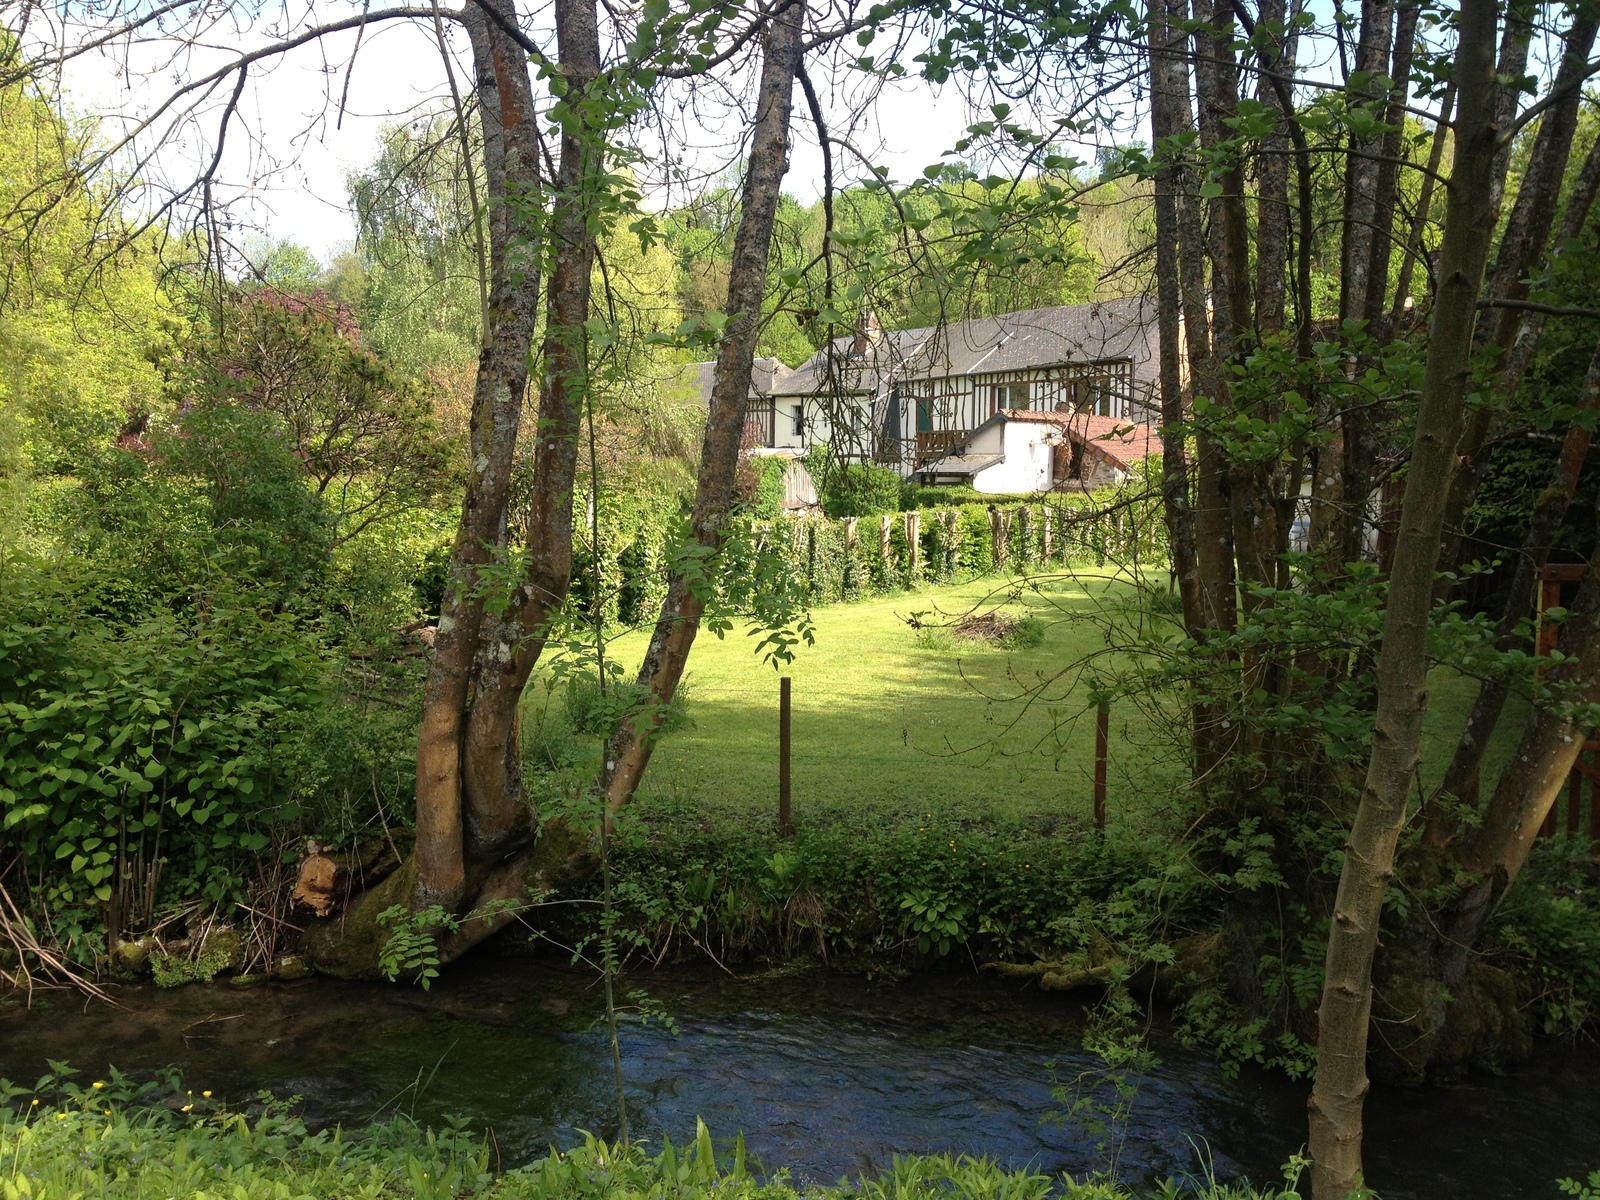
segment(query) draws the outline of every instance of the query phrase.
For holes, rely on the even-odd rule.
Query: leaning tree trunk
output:
[[[616,729],[608,749],[604,780],[608,816],[632,797],[650,760],[663,713],[675,694],[705,608],[701,572],[716,556],[732,513],[735,480],[756,342],[759,335],[771,239],[785,171],[793,88],[801,62],[805,3],[794,0],[774,11],[765,39],[756,115],[731,266],[727,302],[728,326],[719,349],[691,524],[693,545],[687,549],[685,565],[674,573],[636,683],[650,697]]]
[[[1572,502],[1593,435],[1584,416],[1600,410],[1600,345],[1596,346],[1576,404],[1580,417],[1568,429],[1550,480],[1534,501],[1529,530],[1516,561],[1504,609],[1496,627],[1496,648],[1504,653],[1515,649],[1523,640],[1516,631],[1532,612],[1537,582]],[[1448,844],[1459,831],[1436,801],[1442,796],[1451,796],[1476,807],[1478,800],[1477,780],[1482,758],[1512,689],[1513,675],[1500,669],[1483,680],[1443,780],[1430,798],[1427,841],[1438,848]]]
[[[479,651],[484,612],[478,572],[503,545],[513,461],[527,380],[529,350],[537,321],[539,233],[534,203],[540,188],[533,99],[525,55],[483,9],[469,6],[466,17],[477,69],[487,188],[491,197],[523,196],[522,206],[497,202],[489,208],[491,292],[478,369],[471,425],[469,476],[450,567],[450,585],[442,610],[427,682],[417,750],[416,845],[409,903],[414,910],[438,904],[453,911],[465,898],[466,868],[463,838],[462,738],[473,665]],[[503,20],[516,19],[509,0],[492,0]]]
[[[1565,785],[1591,729],[1571,725],[1557,702],[1536,706],[1475,831],[1460,834],[1435,872],[1458,886],[1447,903],[1413,915],[1384,947],[1381,1025],[1388,1027],[1378,1068],[1402,1081],[1419,1082],[1435,1071],[1458,1072],[1470,1061],[1505,1062],[1528,1052],[1530,1033],[1522,1004],[1500,974],[1482,963],[1470,972],[1474,950],[1493,911],[1520,871],[1541,825]],[[1597,538],[1589,566],[1560,638],[1564,661],[1550,668],[1545,678],[1563,701],[1585,706],[1600,700],[1600,542]],[[1551,489],[1564,492],[1565,481]]]
[[[457,542],[451,597],[440,623],[419,741],[417,845],[413,856],[389,879],[354,899],[336,925],[315,927],[307,942],[320,970],[342,975],[372,975],[387,934],[375,918],[396,903],[416,912],[436,906],[462,920],[457,928],[435,930],[438,960],[448,962],[514,918],[517,901],[570,864],[583,839],[559,824],[540,831],[538,863],[530,847],[537,819],[523,791],[516,731],[520,695],[541,649],[549,615],[564,602],[571,574],[572,500],[578,416],[587,384],[585,333],[594,250],[590,218],[596,206],[600,153],[590,120],[565,122],[547,232],[540,232],[544,220],[535,111],[525,52],[512,37],[516,12],[504,1],[491,13],[469,6],[466,17],[478,66],[489,193],[493,290],[474,410],[472,473]],[[486,612],[478,571],[509,546],[510,475],[537,318],[543,238],[552,261],[532,499],[521,539],[529,567],[503,610]],[[555,11],[563,97],[573,106],[600,74],[595,0],[558,0]]]
[[[1546,677],[1556,702],[1540,706],[1531,714],[1516,749],[1503,770],[1479,829],[1467,840],[1459,862],[1476,879],[1464,891],[1445,939],[1462,962],[1482,934],[1490,913],[1520,872],[1541,826],[1567,782],[1592,728],[1571,723],[1564,714],[1569,704],[1580,710],[1600,701],[1600,540],[1598,536],[1588,568],[1559,640],[1564,660],[1551,667]]]
[[[1310,1146],[1315,1200],[1342,1200],[1361,1183],[1362,1108],[1367,1090],[1366,1057],[1372,994],[1371,970],[1385,894],[1393,874],[1394,854],[1417,764],[1426,706],[1427,639],[1446,494],[1463,421],[1477,300],[1493,231],[1491,169],[1497,146],[1495,63],[1496,0],[1461,0],[1457,59],[1460,99],[1449,201],[1438,259],[1438,286],[1398,542],[1390,580],[1378,674],[1378,699],[1371,760],[1346,850],[1329,936],[1319,1020],[1317,1070],[1310,1106]]]
[[[1554,101],[1542,116],[1525,175],[1503,232],[1488,295],[1489,300],[1520,300],[1527,295],[1527,279],[1542,257],[1557,207],[1576,127],[1582,82],[1597,29],[1595,17],[1580,12],[1567,31],[1563,56],[1552,86]],[[1519,384],[1533,348],[1530,344],[1527,355],[1507,354],[1495,380],[1495,403],[1478,406],[1470,415],[1459,449],[1464,463],[1452,483],[1445,521],[1445,543],[1440,563],[1447,569],[1456,568],[1465,519],[1487,469],[1489,450],[1503,426],[1503,413]],[[1518,310],[1502,307],[1480,332],[1480,339],[1502,352],[1512,351],[1522,322]],[[1526,57],[1526,34],[1519,43],[1508,31],[1508,49],[1501,58],[1511,58],[1517,70],[1508,72],[1505,62],[1497,69],[1502,78],[1515,77]],[[1492,183],[1503,191],[1509,155],[1508,146],[1496,155]],[[1498,118],[1505,129],[1516,114],[1514,102],[1501,99]],[[1516,59],[1514,47],[1520,44],[1522,59]]]

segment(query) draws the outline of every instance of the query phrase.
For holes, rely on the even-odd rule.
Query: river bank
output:
[[[1304,1139],[1305,1086],[1248,1066],[1229,1079],[1210,1054],[1154,1036],[1159,1065],[1135,1079],[1125,1112],[1102,1078],[1103,1063],[1082,1049],[1084,1010],[1070,999],[989,975],[923,973],[904,985],[796,968],[737,977],[716,971],[681,969],[628,976],[620,993],[648,993],[649,1022],[632,1012],[621,1037],[633,1133],[656,1148],[693,1130],[698,1117],[722,1138],[743,1131],[751,1161],[812,1187],[886,1171],[897,1155],[986,1154],[1006,1169],[1082,1176],[1111,1167],[1141,1191],[1162,1178],[1204,1175],[1273,1185]],[[175,1065],[191,1089],[239,1107],[264,1090],[286,1098],[312,1128],[359,1128],[400,1115],[438,1129],[455,1117],[476,1136],[489,1135],[503,1167],[537,1162],[551,1146],[581,1145],[583,1129],[609,1139],[615,1132],[614,1085],[594,976],[550,961],[478,959],[461,964],[425,992],[415,988],[321,980],[246,988],[117,988],[120,1010],[88,1005],[64,992],[41,997],[32,1011],[13,1000],[0,1013],[0,1075],[28,1086],[56,1060],[69,1060],[94,1080],[114,1065],[141,1081]],[[1585,1046],[1542,1038],[1533,1060],[1497,1079],[1474,1075],[1458,1085],[1411,1092],[1376,1088],[1369,1104],[1368,1160],[1374,1184],[1388,1200],[1558,1195],[1553,1180],[1600,1165],[1600,1054]]]

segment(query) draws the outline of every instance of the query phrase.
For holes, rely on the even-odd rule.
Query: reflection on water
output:
[[[1206,1054],[1163,1043],[1160,1067],[1143,1079],[1112,1139],[1057,1118],[1066,1104],[1053,1085],[1091,1079],[1098,1062],[1079,1049],[1080,1013],[1067,1002],[988,979],[935,977],[888,989],[820,973],[790,978],[737,980],[703,975],[654,975],[641,982],[675,1015],[675,1031],[658,1024],[627,1026],[622,1040],[631,1116],[638,1136],[685,1138],[700,1115],[720,1138],[741,1130],[760,1162],[821,1182],[876,1169],[901,1153],[955,1150],[1077,1175],[1105,1167],[1110,1152],[1133,1180],[1206,1171],[1269,1182],[1305,1137],[1305,1087],[1259,1071],[1226,1080]],[[610,1062],[589,978],[542,963],[485,960],[450,971],[432,990],[319,982],[268,988],[127,989],[124,1011],[89,1008],[60,995],[30,1013],[13,1006],[0,1015],[0,1075],[30,1083],[53,1057],[99,1073],[112,1063],[135,1074],[175,1063],[190,1081],[240,1102],[261,1088],[299,1097],[308,1120],[359,1123],[398,1109],[430,1123],[454,1114],[490,1128],[508,1166],[589,1130],[609,1135],[615,1123]],[[1600,1166],[1600,1055],[1551,1043],[1531,1064],[1500,1080],[1476,1079],[1449,1089],[1375,1093],[1368,1106],[1370,1181],[1389,1198],[1556,1196],[1553,1179]]]

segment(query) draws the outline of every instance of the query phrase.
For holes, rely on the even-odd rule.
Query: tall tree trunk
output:
[[[1385,281],[1373,278],[1374,248],[1380,239],[1377,224],[1383,136],[1380,131],[1363,136],[1352,134],[1346,162],[1340,305],[1341,321],[1364,319],[1370,290],[1383,294]],[[1369,404],[1355,403],[1340,414],[1342,463],[1341,476],[1342,494],[1338,520],[1337,544],[1340,562],[1354,562],[1364,557],[1369,526],[1368,508],[1381,449],[1377,416]],[[1394,20],[1395,0],[1364,0],[1354,71],[1346,94],[1349,105],[1368,109],[1379,120],[1387,90],[1380,82],[1389,66]]]
[[[1227,420],[1233,409],[1231,382],[1234,370],[1255,342],[1244,171],[1241,153],[1236,148],[1217,175],[1223,192],[1210,202],[1211,295],[1213,311],[1213,351],[1218,368],[1213,399]],[[1226,463],[1227,518],[1242,606],[1248,611],[1257,603],[1249,585],[1275,583],[1276,515],[1262,467],[1252,462]],[[1234,134],[1230,123],[1239,117],[1238,71],[1234,55],[1231,6],[1212,4],[1212,0],[1194,0],[1195,17],[1207,27],[1195,33],[1195,74],[1201,144],[1215,155]]]
[[[1206,246],[1198,183],[1187,153],[1174,147],[1172,161],[1173,198],[1176,221],[1176,250],[1183,309],[1183,330],[1189,370],[1190,396],[1214,399],[1219,394],[1219,371],[1212,338],[1212,322],[1205,266]],[[1226,467],[1212,437],[1198,420],[1195,435],[1196,446],[1194,524],[1204,630],[1231,630],[1236,624],[1234,571],[1230,508],[1226,491]],[[1191,103],[1189,61],[1172,59],[1168,75],[1167,116],[1175,135],[1196,130]],[[1166,0],[1168,30],[1181,30],[1189,19],[1188,0]],[[1203,776],[1215,762],[1215,751],[1204,751],[1198,765]],[[1213,729],[1201,745],[1219,736]]]
[[[601,71],[595,0],[556,0],[555,15],[565,103],[573,115],[563,122],[548,232],[552,253],[543,354],[543,370],[528,517],[523,537],[527,568],[510,607],[486,627],[466,736],[467,842],[471,859],[486,869],[525,842],[533,820],[523,792],[516,732],[518,708],[526,683],[543,650],[549,622],[566,601],[572,574],[573,511],[580,419],[588,388],[587,331],[595,256],[593,219],[600,202],[604,134],[587,119],[586,99]]]
[[[1206,625],[1195,543],[1195,523],[1191,497],[1186,435],[1187,417],[1182,378],[1182,289],[1179,278],[1177,196],[1181,166],[1170,156],[1176,153],[1170,140],[1187,131],[1186,119],[1188,76],[1183,50],[1187,38],[1168,27],[1166,0],[1149,0],[1151,124],[1159,164],[1154,181],[1159,357],[1159,386],[1163,445],[1162,479],[1163,507],[1186,634],[1199,639]]]
[[[1380,344],[1387,341],[1386,303],[1401,159],[1405,143],[1405,108],[1409,99],[1409,80],[1420,8],[1419,0],[1402,0],[1397,9],[1392,59],[1389,71],[1391,86],[1384,122],[1387,127],[1382,139],[1373,210],[1373,243],[1362,317],[1369,332]]]
[[[1373,251],[1378,235],[1376,221],[1383,134],[1377,131],[1362,137],[1352,133],[1345,174],[1345,226],[1342,241],[1340,315],[1343,320],[1360,320],[1367,309],[1367,293],[1372,285]],[[1395,0],[1363,0],[1361,24],[1352,78],[1347,97],[1349,105],[1368,108],[1376,121],[1383,118],[1382,105],[1387,92],[1381,81],[1389,67],[1395,17]]]
[[[1410,299],[1411,281],[1415,265],[1423,250],[1423,239],[1432,206],[1432,200],[1447,138],[1446,131],[1449,127],[1454,105],[1456,86],[1453,78],[1447,85],[1440,102],[1440,109],[1433,133],[1426,170],[1421,181],[1417,206],[1414,213],[1399,271],[1394,301],[1387,328],[1391,331],[1398,325],[1406,309],[1406,301]]]
[[[1278,334],[1284,327],[1291,208],[1288,194],[1290,139],[1287,131],[1290,114],[1279,89],[1288,87],[1284,81],[1269,78],[1266,71],[1291,77],[1294,69],[1293,35],[1284,31],[1288,15],[1285,0],[1261,0],[1256,27],[1257,55],[1264,69],[1257,81],[1256,100],[1277,115],[1273,130],[1262,138],[1257,166],[1257,231],[1255,293],[1257,328],[1262,335]]]
[[[434,650],[427,678],[417,752],[415,876],[410,902],[417,910],[437,903],[453,910],[464,897],[466,868],[463,835],[462,737],[473,663],[478,653],[483,616],[478,572],[503,545],[513,460],[527,379],[528,354],[537,320],[539,235],[536,203],[540,188],[531,86],[524,52],[479,8],[472,5],[464,16],[473,46],[483,132],[486,183],[490,196],[522,196],[523,205],[494,204],[489,209],[491,292],[475,388],[470,431],[471,463]],[[515,20],[509,0],[489,0],[506,19]]]
[[[419,746],[418,837],[414,858],[392,877],[352,901],[335,931],[316,927],[307,943],[320,968],[336,974],[372,975],[387,934],[375,923],[378,912],[403,901],[415,912],[436,904],[464,919],[456,929],[436,929],[436,958],[447,963],[511,920],[530,883],[532,837],[537,819],[523,793],[515,716],[523,687],[539,654],[549,614],[564,600],[571,574],[572,498],[578,419],[587,385],[585,332],[594,252],[593,216],[600,202],[601,127],[579,102],[601,73],[595,0],[558,0],[555,8],[562,96],[580,114],[564,124],[559,165],[546,229],[535,112],[525,52],[506,30],[516,19],[511,4],[499,0],[500,21],[475,6],[466,10],[481,78],[498,86],[479,95],[486,130],[485,165],[491,197],[491,322],[480,363],[468,498],[455,548],[475,573],[458,573],[439,631]],[[545,244],[552,257],[532,501],[522,539],[529,567],[503,610],[487,611],[476,571],[509,548],[510,475],[536,325]],[[547,825],[539,844],[551,866],[564,865],[581,847],[568,830]]]
[[[1362,1108],[1367,1090],[1366,1055],[1372,996],[1371,969],[1385,893],[1393,874],[1394,853],[1416,767],[1426,704],[1426,645],[1446,493],[1462,425],[1478,297],[1493,229],[1491,166],[1497,147],[1494,0],[1462,0],[1459,12],[1457,61],[1460,101],[1450,195],[1439,259],[1438,286],[1408,482],[1390,583],[1378,672],[1378,701],[1369,769],[1348,841],[1330,928],[1319,1020],[1317,1071],[1310,1106],[1310,1146],[1315,1200],[1343,1200],[1361,1181]]]
[[[803,0],[791,0],[774,11],[765,38],[757,107],[729,279],[727,310],[730,319],[719,349],[692,518],[691,562],[674,573],[637,680],[641,694],[647,690],[651,700],[622,722],[611,739],[603,778],[609,814],[624,804],[638,788],[653,750],[662,715],[676,692],[705,607],[702,587],[693,576],[716,556],[732,513],[735,480],[756,342],[759,333],[772,235],[786,167],[793,88],[801,61],[805,5]]]
[[[1502,237],[1488,294],[1489,299],[1522,299],[1527,293],[1527,279],[1542,257],[1557,208],[1575,129],[1581,93],[1580,83],[1598,28],[1594,17],[1580,11],[1569,28],[1553,89],[1567,89],[1542,115],[1528,166]],[[1448,570],[1457,566],[1465,518],[1487,469],[1490,447],[1503,426],[1503,413],[1520,384],[1527,358],[1506,357],[1495,377],[1495,402],[1477,407],[1469,417],[1459,450],[1464,464],[1452,483],[1446,515],[1446,538],[1440,562]],[[1521,324],[1521,313],[1513,309],[1499,309],[1480,331],[1480,343],[1503,352],[1511,349]],[[1496,156],[1494,180],[1503,191],[1510,150],[1506,147]],[[1515,115],[1515,104],[1502,100],[1499,119],[1506,128]],[[1504,66],[1497,68],[1502,79],[1516,77]],[[1526,58],[1526,33],[1521,42],[1523,64]],[[1514,59],[1515,39],[1508,54]]]

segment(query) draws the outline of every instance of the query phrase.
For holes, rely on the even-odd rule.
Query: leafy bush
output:
[[[975,576],[987,574],[995,568],[992,533],[989,516],[986,509],[973,506],[958,509],[956,525],[956,567],[960,573]]]
[[[1035,504],[1041,499],[1037,493],[1005,494],[982,493],[969,486],[933,486],[907,483],[903,488],[901,502],[904,510],[955,507],[970,505],[986,506],[997,505]]]
[[[110,620],[98,608],[93,580],[75,579],[60,563],[25,566],[12,561],[0,576],[0,798],[8,837],[24,856],[29,876],[45,879],[42,900],[84,920],[72,952],[85,960],[98,945],[98,906],[148,918],[164,893],[221,902],[237,893],[236,863],[269,847],[272,827],[295,816],[292,782],[281,769],[282,747],[320,699],[326,673],[318,643],[302,623],[229,590],[222,579],[195,609],[181,613],[159,608],[128,624]]]
[[[742,494],[741,510],[748,516],[757,520],[772,520],[783,512],[784,480],[789,464],[789,459],[771,455],[752,455],[747,458],[748,494]]]
[[[868,464],[849,464],[842,466],[830,466],[818,481],[821,489],[821,504],[825,514],[832,518],[873,516],[900,511],[901,480],[897,472],[889,468]]]
[[[536,771],[560,771],[574,766],[612,730],[620,716],[628,710],[635,697],[631,685],[618,681],[611,682],[602,696],[597,675],[591,672],[558,673],[545,671],[531,681],[524,701],[523,760]],[[693,689],[692,680],[684,679],[662,719],[662,732],[669,734],[694,725],[688,706]]]
[[[1109,937],[1136,926],[1154,929],[1166,920],[1209,920],[1211,915],[1188,907],[1205,899],[1167,844],[1120,833],[1101,839],[1072,821],[1051,817],[1019,822],[955,809],[865,813],[853,807],[813,808],[795,823],[794,839],[780,841],[772,823],[656,796],[637,799],[613,839],[613,877],[622,930],[656,957],[674,948],[708,947],[721,961],[787,957],[797,951],[822,953],[833,964],[875,965],[952,953],[958,946],[979,957],[1028,959],[1060,941],[1061,928],[1099,925]],[[577,922],[558,934],[578,940],[593,932],[587,906],[550,911],[551,922]]]
[[[1600,996],[1600,895],[1590,882],[1591,866],[1585,843],[1579,839],[1558,838],[1539,842],[1491,928],[1490,945],[1521,979],[1546,1033],[1576,1032],[1592,1016],[1595,997]]]
[[[1047,629],[1046,623],[1039,618],[1029,615],[1016,619],[1011,628],[1001,639],[1001,643],[1007,650],[1024,650],[1036,648],[1043,642]]]

